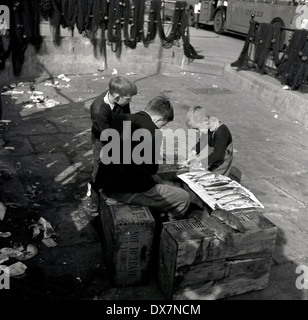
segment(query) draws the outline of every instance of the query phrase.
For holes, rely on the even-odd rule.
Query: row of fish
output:
[[[201,171],[201,172],[186,174],[186,178],[187,176],[192,182],[197,183],[205,187],[210,186],[223,186],[228,184],[231,180],[229,177],[223,176],[215,173],[209,172],[208,171],[204,172]]]
[[[206,171],[207,172],[202,171],[198,172],[193,172],[185,174],[188,179],[193,182],[203,187],[206,192],[215,202],[217,207],[222,209],[229,210],[245,208],[254,207],[263,207],[260,203],[252,198],[255,198],[251,193],[236,182],[232,180],[228,177],[215,173]]]

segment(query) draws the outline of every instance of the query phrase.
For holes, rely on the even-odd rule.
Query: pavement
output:
[[[32,244],[38,248],[38,255],[24,262],[28,268],[24,275],[11,279],[11,289],[0,292],[9,298],[28,300],[32,299],[61,300],[71,299],[92,300],[165,300],[157,286],[154,273],[148,286],[115,288],[110,285],[99,237],[97,215],[89,212],[88,183],[91,174],[92,148],[90,138],[90,126],[89,107],[94,98],[107,88],[112,69],[96,74],[68,74],[69,82],[55,78],[59,82],[58,86],[45,85],[53,82],[45,78],[36,79],[35,90],[43,92],[44,96],[60,103],[47,109],[43,104],[30,107],[30,83],[25,78],[14,89],[25,93],[2,95],[3,109],[0,142],[0,200],[7,208],[4,220],[0,224],[0,232],[12,232],[10,237],[1,239],[2,246],[15,247]],[[282,86],[274,79],[247,71],[236,72],[229,64],[237,59],[242,42],[238,39],[218,36],[207,30],[195,30],[191,39],[193,46],[199,36],[217,42],[223,37],[226,41],[239,42],[238,47],[228,52],[222,50],[219,56],[212,50],[195,45],[196,49],[204,52],[205,59],[186,64],[179,70],[165,67],[157,73],[147,74],[132,69],[128,76],[138,85],[138,95],[133,98],[132,112],[141,110],[152,97],[162,92],[169,94],[175,110],[175,119],[167,128],[185,128],[185,118],[189,107],[193,105],[204,105],[211,115],[215,115],[230,128],[234,141],[235,155],[234,164],[242,173],[242,185],[252,191],[265,207],[264,215],[278,227],[278,232],[269,281],[267,288],[233,297],[227,300],[308,300],[308,289],[296,289],[297,266],[308,266],[307,248],[308,236],[307,198],[308,192],[308,133],[304,117],[305,109],[297,114],[290,112],[294,96],[305,106],[305,94],[282,90]],[[58,236],[53,237],[57,246],[51,247],[44,245],[42,233],[34,237],[33,226],[42,216],[51,224]],[[287,97],[288,104],[281,106],[280,94]]]

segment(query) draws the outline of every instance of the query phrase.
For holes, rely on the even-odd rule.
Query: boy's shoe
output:
[[[100,199],[99,192],[91,186],[91,197],[89,207],[89,212],[91,213],[95,213],[99,212]]]
[[[89,212],[91,213],[95,213],[99,212],[99,204],[95,203],[91,201],[89,207]]]

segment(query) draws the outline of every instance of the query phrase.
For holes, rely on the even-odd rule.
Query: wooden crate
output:
[[[158,275],[158,284],[167,299],[182,300],[193,299],[197,300],[218,299],[236,295],[246,292],[265,288],[268,283],[273,251],[277,233],[277,227],[257,211],[246,211],[242,210],[234,213],[246,228],[244,233],[238,232],[226,225],[222,226],[230,233],[233,243],[233,247],[217,239],[213,232],[209,230],[203,222],[193,218],[185,220],[164,223],[160,241]]]
[[[132,205],[119,204],[119,203],[108,205],[105,197],[101,195],[100,216],[102,231],[102,245],[108,268],[115,286],[125,286],[145,284],[149,281],[149,271],[155,223],[151,213],[147,207]]]

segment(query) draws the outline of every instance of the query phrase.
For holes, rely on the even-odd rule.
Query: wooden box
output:
[[[113,285],[118,286],[127,286],[145,284],[149,281],[149,270],[154,232],[155,223],[151,213],[147,207],[121,204],[120,203],[110,204],[101,196],[100,214],[100,218],[102,230],[102,244],[109,272],[112,278]]]
[[[245,233],[238,232],[226,225],[222,225],[229,233],[232,239],[233,246],[219,240],[206,226],[202,221],[194,218],[172,222],[164,222],[160,241],[158,275],[158,285],[167,299],[184,300],[192,299],[197,300],[219,299],[265,288],[268,283],[273,251],[277,233],[277,227],[257,211],[242,211],[234,212],[245,228]]]

